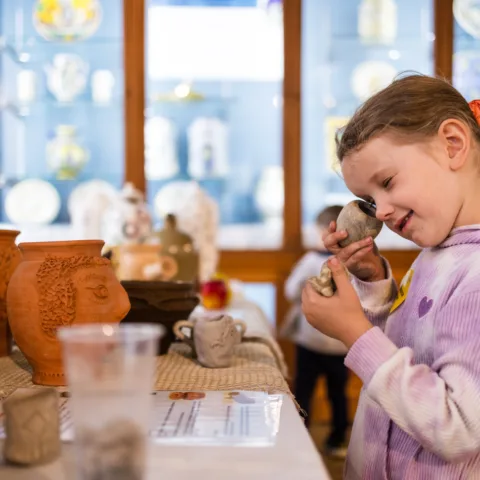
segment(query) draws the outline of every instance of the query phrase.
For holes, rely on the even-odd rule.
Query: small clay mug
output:
[[[183,320],[175,323],[173,330],[177,338],[191,346],[193,350],[194,355],[202,366],[210,368],[224,368],[230,366],[232,362],[234,351],[234,346],[239,344],[246,330],[246,324],[240,320],[235,320],[229,315],[221,314],[216,316],[203,316],[190,321]],[[190,335],[186,336],[181,330],[186,328],[190,329]],[[240,326],[240,330],[236,328]]]

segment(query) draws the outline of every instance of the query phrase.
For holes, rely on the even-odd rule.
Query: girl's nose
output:
[[[386,203],[382,203],[378,204],[377,202],[376,209],[376,218],[381,221],[384,222],[388,221],[394,212],[394,208]]]

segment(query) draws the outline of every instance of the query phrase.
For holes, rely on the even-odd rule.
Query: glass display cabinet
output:
[[[23,231],[46,231],[46,227],[60,228],[57,237],[68,236],[71,205],[82,200],[89,189],[101,188],[108,191],[122,186],[124,179],[124,140],[125,136],[124,107],[124,41],[123,2],[119,0],[85,0],[81,2],[63,2],[56,0],[1,0],[0,5],[0,61],[1,201],[1,222],[17,225]]]

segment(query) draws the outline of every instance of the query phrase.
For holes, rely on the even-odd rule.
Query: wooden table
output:
[[[290,395],[285,394],[282,407],[279,431],[275,445],[271,447],[257,447],[169,446],[152,444],[150,448],[146,480],[198,480],[209,479],[234,480],[238,479],[267,480],[331,480]],[[33,468],[21,468],[5,465],[0,456],[0,480],[74,480],[73,465],[73,444],[64,443],[62,457],[53,463]],[[242,369],[254,369],[256,373],[265,373],[265,378],[273,381],[269,388],[279,392],[288,390],[288,386],[276,365],[275,357],[266,345],[247,344],[243,349],[255,350],[254,361],[248,359],[247,352],[243,352],[242,359],[236,359],[238,370],[233,369],[231,377],[237,380],[246,377]],[[247,333],[271,339],[268,346],[278,348],[271,331],[271,327],[260,308],[250,302],[244,300],[236,302],[229,311],[234,317],[243,319],[247,324]],[[23,380],[14,386],[8,384],[10,379],[19,377],[7,374],[13,367],[3,358],[0,362],[0,378],[0,394],[7,395],[17,386],[30,386],[30,373],[23,371]],[[161,374],[157,390],[187,389],[185,385],[171,382],[170,378],[177,375],[167,375],[170,368],[165,362],[160,370],[164,373],[165,379]],[[187,377],[194,379],[196,374],[200,379],[212,374],[211,368],[202,373],[193,368]],[[177,365],[181,362],[192,362],[172,353],[169,358]],[[242,389],[239,384],[228,385],[220,390]],[[210,391],[215,383],[212,377],[209,382]],[[196,314],[202,314],[201,309],[197,309]],[[284,358],[277,358],[282,364]],[[194,384],[195,389],[201,385]],[[161,361],[166,362],[166,357]]]
[[[330,477],[291,399],[286,395],[282,407],[279,433],[275,446],[262,448],[246,447],[204,447],[152,445],[149,454],[147,480],[209,480],[213,479],[232,480],[248,479],[257,480],[330,480]],[[62,458],[53,463],[35,468],[17,468],[0,464],[0,480],[73,480],[73,444],[64,444]]]

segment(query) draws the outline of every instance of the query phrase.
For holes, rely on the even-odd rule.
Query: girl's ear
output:
[[[440,126],[438,132],[439,137],[444,145],[448,156],[450,169],[455,171],[463,167],[467,160],[470,151],[471,137],[471,133],[468,127],[461,121],[454,119],[447,119]]]

